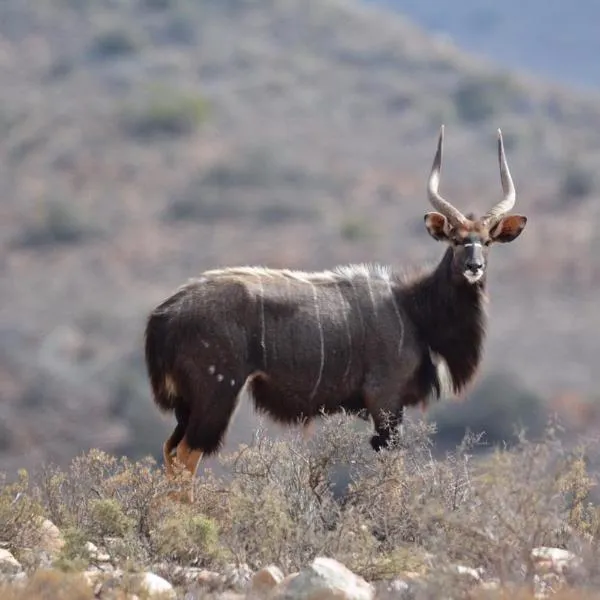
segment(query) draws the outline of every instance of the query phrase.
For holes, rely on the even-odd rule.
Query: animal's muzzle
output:
[[[465,268],[473,273],[477,273],[483,269],[485,263],[481,244],[473,243],[466,246]]]

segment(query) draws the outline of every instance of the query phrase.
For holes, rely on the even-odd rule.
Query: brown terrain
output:
[[[171,425],[153,406],[141,359],[145,314],[175,287],[204,269],[242,263],[316,270],[350,262],[384,262],[398,268],[438,260],[444,249],[427,235],[421,218],[429,208],[424,190],[441,122],[447,125],[441,190],[463,210],[485,211],[501,194],[496,152],[496,129],[501,126],[518,195],[516,210],[530,217],[526,232],[512,245],[492,249],[490,325],[482,376],[503,371],[543,398],[592,397],[600,380],[595,368],[600,348],[600,313],[594,306],[600,290],[600,191],[594,176],[600,161],[600,98],[504,72],[426,34],[395,14],[347,0],[126,0],[119,2],[88,0],[6,0],[0,4],[0,272],[0,465],[7,471],[49,460],[63,462],[90,446],[134,456],[157,453]],[[228,442],[249,437],[254,420],[246,408],[238,413]]]

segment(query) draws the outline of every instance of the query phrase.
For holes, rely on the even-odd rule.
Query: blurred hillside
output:
[[[594,392],[600,379],[594,368],[600,348],[600,315],[594,305],[600,289],[599,189],[595,178],[600,158],[600,99],[514,76],[430,37],[402,17],[348,0],[125,0],[120,2],[88,0],[6,0],[0,4],[0,270],[0,451],[4,470],[51,459],[61,461],[90,446],[137,456],[150,452],[156,455],[171,425],[152,406],[142,362],[142,336],[145,314],[177,285],[206,268],[249,263],[313,270],[351,261],[382,261],[397,267],[438,260],[444,248],[427,236],[421,220],[428,207],[424,191],[440,123],[447,125],[442,191],[464,210],[485,211],[500,195],[495,132],[501,126],[518,192],[517,209],[530,217],[528,228],[515,244],[492,249],[490,327],[482,375],[504,371],[536,394],[550,398],[563,391],[584,395]],[[248,411],[239,412],[229,441],[250,435]]]
[[[466,51],[479,53],[508,67],[530,72],[552,79],[583,87],[598,87],[600,83],[600,67],[596,58],[600,50],[600,39],[598,35],[597,25],[600,18],[600,5],[593,0],[580,0],[576,5],[561,1],[533,0],[522,2],[515,0],[505,0],[499,3],[492,0],[463,0],[458,3],[450,3],[437,0],[362,0],[366,2],[392,7],[428,29],[449,36]]]

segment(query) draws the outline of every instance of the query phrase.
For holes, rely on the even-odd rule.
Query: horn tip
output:
[[[439,132],[438,145],[441,145],[443,141],[444,137],[444,131],[445,127],[444,124],[441,124]]]

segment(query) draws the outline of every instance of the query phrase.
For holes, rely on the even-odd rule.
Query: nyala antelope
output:
[[[458,394],[472,381],[481,360],[485,328],[485,287],[489,247],[494,243],[509,243],[518,237],[528,221],[525,216],[507,214],[515,204],[515,189],[505,156],[501,133],[498,129],[498,154],[503,198],[480,218],[463,214],[439,194],[444,129],[442,125],[427,188],[429,200],[435,211],[424,214],[425,228],[433,239],[447,243],[446,251],[435,269],[407,278],[380,266],[349,265],[322,272],[303,272],[255,267],[235,267],[207,271],[182,286],[150,312],[145,332],[145,359],[155,402],[162,411],[173,411],[177,420],[174,430],[163,446],[166,473],[173,474],[173,455],[194,476],[201,456],[213,454],[219,450],[243,387],[249,392],[256,408],[282,424],[308,423],[317,416],[341,411],[371,416],[375,431],[369,442],[376,452],[386,445],[393,431],[402,423],[404,407],[427,403],[446,394]]]

